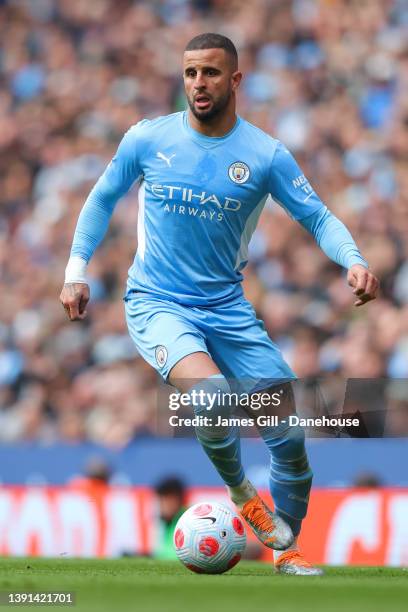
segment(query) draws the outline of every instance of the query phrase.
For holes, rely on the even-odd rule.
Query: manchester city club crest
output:
[[[228,171],[229,177],[234,183],[241,184],[245,183],[248,179],[250,175],[250,170],[247,164],[243,162],[238,161],[231,164]]]
[[[163,367],[166,363],[168,356],[168,352],[165,346],[161,345],[160,345],[156,347],[155,351],[155,355],[156,361],[159,366],[159,367]]]

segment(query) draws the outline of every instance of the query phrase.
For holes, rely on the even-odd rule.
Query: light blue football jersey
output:
[[[180,112],[152,120],[144,120],[132,127],[125,135],[115,156],[100,180],[109,183],[111,189],[122,196],[136,179],[140,179],[138,226],[138,249],[129,273],[127,292],[146,292],[190,305],[203,305],[220,304],[242,293],[241,285],[242,271],[248,260],[248,244],[269,194],[286,209],[291,216],[298,220],[310,215],[323,206],[291,154],[281,143],[239,116],[231,132],[222,137],[208,137],[197,132],[189,124],[187,112]]]

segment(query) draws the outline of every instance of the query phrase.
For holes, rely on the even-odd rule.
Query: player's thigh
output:
[[[179,360],[169,373],[169,379],[170,383],[182,392],[186,392],[198,384],[201,380],[206,379],[212,376],[220,374],[220,370],[209,355],[203,352],[197,352],[188,355]]]
[[[227,308],[217,308],[210,317],[214,317],[207,334],[207,347],[215,362],[226,377],[242,383],[242,387],[248,392],[271,387],[282,382],[296,379],[295,374],[285,360],[279,348],[269,337],[261,320],[257,319],[253,308],[247,300],[243,299]]]
[[[141,294],[137,294],[131,298],[125,301],[125,307],[126,317],[129,333],[142,357],[167,380],[170,372],[176,364],[188,356],[197,353],[203,353],[209,356],[204,336],[194,322],[193,313],[181,305]]]

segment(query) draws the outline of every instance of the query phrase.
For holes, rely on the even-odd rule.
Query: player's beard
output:
[[[187,98],[190,110],[196,118],[204,123],[210,122],[222,113],[228,105],[229,101],[231,97],[231,91],[228,91],[224,96],[215,101],[213,98],[210,98],[212,105],[210,109],[201,111],[197,109],[194,104],[194,98],[192,101],[188,96]]]

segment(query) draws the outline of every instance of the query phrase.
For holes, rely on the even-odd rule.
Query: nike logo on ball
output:
[[[217,522],[215,517],[207,516],[209,517],[199,517],[200,520],[209,520],[213,523]]]

